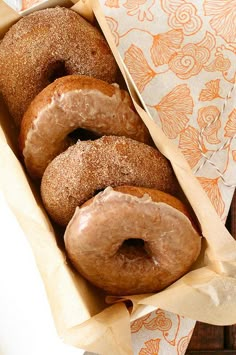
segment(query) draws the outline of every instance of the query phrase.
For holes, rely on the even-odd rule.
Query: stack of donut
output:
[[[64,240],[67,254],[75,268],[93,284],[111,294],[122,295],[156,292],[168,286],[187,272],[199,255],[201,240],[186,206],[174,196],[177,190],[177,182],[169,162],[153,145],[149,133],[134,109],[129,95],[116,84],[117,66],[106,42],[100,32],[76,13],[69,9],[57,7],[36,12],[21,19],[6,34],[0,45],[0,90],[19,131],[19,143],[21,154],[28,172],[33,178],[41,180],[41,194],[44,205],[52,220],[66,228]],[[84,132],[91,134],[94,139],[81,140]]]

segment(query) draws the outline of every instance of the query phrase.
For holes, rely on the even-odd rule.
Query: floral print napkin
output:
[[[174,140],[182,151],[194,172],[204,188],[221,218],[225,221],[233,194],[235,186],[234,174],[236,167],[236,109],[235,105],[236,91],[235,85],[236,75],[236,0],[102,0],[103,10],[117,46],[122,57],[140,92],[149,111],[156,122],[170,139]]]

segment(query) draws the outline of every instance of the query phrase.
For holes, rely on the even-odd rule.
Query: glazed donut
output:
[[[66,230],[64,238],[67,254],[75,268],[87,279],[93,284],[112,295],[127,295],[157,292],[168,286],[186,273],[197,258],[200,252],[201,238],[185,214],[188,214],[186,207],[177,199],[165,193],[156,190],[131,187],[120,188],[116,191],[109,187],[97,195],[76,211]]]
[[[104,38],[100,32],[75,12],[65,8],[57,7],[37,11],[19,20],[16,24],[12,26],[3,39],[0,45],[0,90],[12,116],[19,126],[24,113],[35,96],[45,87],[57,77],[61,77],[67,75],[76,74],[92,76],[112,83],[116,78],[117,66],[112,54]]]
[[[73,75],[60,78],[40,92],[32,102],[25,114],[22,121],[19,141],[21,149],[27,169],[31,176],[41,178],[45,169],[50,161],[69,146],[71,141],[68,134],[78,128],[89,130],[95,133],[99,136],[106,135],[111,135],[126,136],[142,142],[149,143],[151,139],[147,129],[143,122],[135,112],[132,106],[132,102],[127,92],[105,82],[91,77]]]
[[[49,164],[44,173],[41,183],[41,194],[44,205],[47,211],[54,221],[62,225],[66,225],[72,217],[77,206],[79,206],[94,195],[98,191],[102,190],[108,186],[130,185],[141,186],[159,189],[168,192],[172,193],[176,191],[177,182],[168,160],[157,150],[147,145],[125,137],[108,136],[104,136],[94,141],[80,141],[59,155]]]

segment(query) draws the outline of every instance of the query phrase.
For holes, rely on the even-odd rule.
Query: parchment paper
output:
[[[9,137],[12,126],[2,103],[0,109],[0,122],[4,122],[3,127],[0,131],[0,190],[19,223],[30,244],[43,280],[59,335],[67,342],[85,349],[99,353],[108,354],[132,354],[130,331],[130,315],[124,303],[117,303],[104,309],[104,298],[94,288],[89,285],[66,264],[64,253],[58,248],[54,235],[54,232],[41,206],[40,200],[32,189],[22,167],[8,144],[14,145],[14,137]],[[194,319],[214,324],[231,324],[236,322],[236,244],[224,226],[199,183],[194,176],[184,157],[174,144],[167,138],[150,117],[140,106],[138,102],[135,87],[127,73],[114,44],[98,2],[94,0],[86,4],[87,8],[93,11],[108,41],[134,99],[135,107],[147,126],[158,148],[171,162],[174,170],[181,186],[193,208],[201,226],[203,235],[206,239],[206,251],[197,264],[198,268],[189,273],[167,289],[155,295],[133,297],[135,308],[131,319],[136,319],[157,307]],[[6,18],[10,21],[18,17],[4,6],[4,23],[0,12],[0,22],[1,34],[7,26]],[[73,9],[80,11],[75,4]]]

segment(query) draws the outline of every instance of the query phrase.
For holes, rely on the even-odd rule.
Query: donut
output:
[[[82,207],[77,209],[72,219],[68,225],[64,237],[66,250],[68,257],[77,271],[93,284],[112,295],[128,295],[157,292],[165,288],[185,274],[196,260],[200,252],[201,244],[201,239],[188,217],[187,208],[178,200],[172,196],[157,190],[126,186],[116,191],[109,187],[99,193]]]
[[[89,130],[99,136],[106,135],[111,135],[126,136],[139,141],[148,143],[151,139],[147,129],[142,121],[133,109],[132,102],[127,92],[105,82],[91,77],[73,75],[61,78],[53,82],[37,95],[30,105],[23,118],[21,125],[20,138],[20,148],[22,152],[27,169],[31,176],[41,178],[43,173],[50,161],[69,146],[72,141],[67,135],[78,128]]]
[[[12,26],[3,39],[0,45],[0,90],[12,116],[15,120],[16,124],[19,126],[24,113],[33,99],[44,87],[53,82],[55,78],[73,74],[86,75],[95,77],[108,82],[112,82],[116,79],[117,66],[112,54],[104,38],[101,33],[78,14],[72,10],[60,7],[55,7],[37,11],[20,19],[16,24]]]
[[[125,137],[109,136],[105,136],[93,141],[80,141],[56,157],[47,167],[42,178],[41,185],[41,194],[44,205],[48,213],[55,222],[62,225],[66,225],[72,217],[77,206],[81,205],[99,191],[109,186],[129,185],[149,187],[172,193],[175,193],[177,184],[176,180],[169,162],[159,151],[152,147],[140,142]]]

